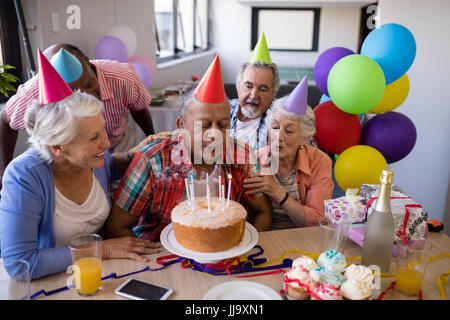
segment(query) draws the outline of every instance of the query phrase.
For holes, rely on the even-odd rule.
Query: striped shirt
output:
[[[136,236],[151,240],[158,240],[161,232],[171,221],[171,213],[173,208],[183,200],[185,189],[185,179],[193,168],[190,158],[190,154],[181,142],[176,138],[157,140],[149,144],[136,154],[122,179],[116,192],[113,197],[117,205],[128,213],[139,217],[138,224],[133,229]],[[254,155],[248,146],[230,138],[227,144],[227,159],[220,164],[222,181],[226,181],[229,172],[232,176],[231,193],[230,198],[240,203],[247,208],[249,203],[257,197],[244,191],[243,180],[260,171]]]
[[[90,62],[95,66],[100,88],[100,94],[104,107],[103,116],[105,119],[105,127],[112,149],[123,137],[128,124],[128,113],[132,110],[142,110],[148,107],[151,101],[150,94],[138,77],[134,68],[131,64],[108,60],[91,60]],[[9,99],[5,107],[5,111],[10,120],[10,127],[14,130],[21,130],[25,128],[24,119],[24,114],[33,101],[39,99],[39,87],[38,74],[19,86],[16,94]]]
[[[278,203],[274,202],[272,204],[273,209],[271,229],[276,230],[290,228],[294,228],[298,227],[293,221],[287,214],[284,209],[278,206]],[[281,178],[279,178],[277,174],[273,175],[274,179],[280,187],[289,194],[290,197],[299,202],[300,202],[300,199],[296,179],[296,170],[295,170],[289,174],[287,181],[285,181]]]

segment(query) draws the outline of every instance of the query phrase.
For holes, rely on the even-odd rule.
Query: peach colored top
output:
[[[305,227],[318,225],[318,221],[324,216],[324,200],[331,199],[334,186],[332,178],[332,162],[329,156],[317,148],[309,145],[304,145],[297,155],[297,167],[296,178],[300,199],[305,211]],[[270,154],[270,145],[257,150],[257,156],[262,168],[269,165],[267,159],[271,159],[266,155]]]

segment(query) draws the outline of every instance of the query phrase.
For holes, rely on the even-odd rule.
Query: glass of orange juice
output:
[[[74,274],[76,287],[78,294],[82,296],[91,296],[97,294],[101,289],[101,244],[102,238],[96,234],[84,234],[78,235],[70,239],[69,243],[69,247],[71,251],[72,259],[72,270]]]
[[[432,247],[431,242],[425,239],[421,239],[416,241],[406,241],[404,242],[400,241],[396,242],[396,263],[397,267],[396,274],[396,289],[408,295],[414,296],[419,294],[429,259],[431,255],[431,249]]]

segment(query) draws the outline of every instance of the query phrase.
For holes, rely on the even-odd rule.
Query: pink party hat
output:
[[[302,115],[306,114],[307,99],[308,87],[308,79],[306,75],[302,80],[294,89],[284,101],[283,105],[287,111],[289,111],[298,115]]]
[[[39,104],[44,105],[60,101],[71,95],[73,92],[71,88],[67,84],[39,49],[38,50],[39,78]]]

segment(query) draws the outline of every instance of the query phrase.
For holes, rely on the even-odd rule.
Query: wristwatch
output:
[[[286,191],[286,193],[283,199],[279,202],[278,206],[281,207],[282,207],[285,202],[286,202],[289,196],[289,195]]]

